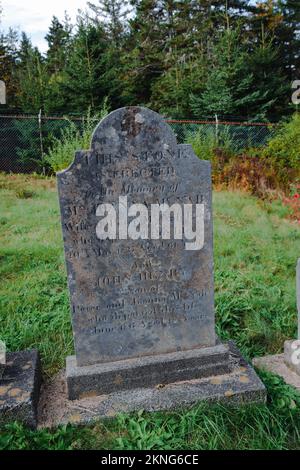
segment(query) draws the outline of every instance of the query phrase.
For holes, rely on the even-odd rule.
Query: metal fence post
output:
[[[42,126],[42,110],[40,109],[38,116],[39,129],[40,143],[41,155],[42,163],[44,160],[44,150],[43,143]],[[45,175],[45,168],[43,165],[43,175]]]
[[[216,120],[215,133],[216,143],[218,146],[219,141],[218,143],[219,137],[219,123],[218,116],[219,115],[215,114],[215,122]]]

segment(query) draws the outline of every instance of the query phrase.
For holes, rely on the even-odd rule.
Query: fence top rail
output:
[[[245,126],[275,126],[279,125],[278,123],[266,122],[256,122],[228,121],[219,121],[197,120],[171,120],[167,119],[166,122],[172,124],[204,124],[217,125],[215,124],[224,125]]]
[[[217,125],[225,125],[238,126],[267,127],[278,126],[280,123],[268,122],[229,121],[202,120],[182,120],[166,119],[166,122],[170,124],[194,124],[198,125],[202,124]],[[47,121],[55,120],[62,121],[66,120],[75,121],[81,121],[85,119],[84,117],[60,116],[43,116],[39,117],[39,115],[27,115],[23,114],[15,115],[11,115],[9,114],[5,115],[0,114],[0,119],[37,119],[41,119]],[[90,118],[93,120],[98,121],[98,118]]]

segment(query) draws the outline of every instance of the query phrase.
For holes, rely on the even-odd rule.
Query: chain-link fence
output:
[[[59,138],[63,130],[70,126],[74,122],[80,131],[83,127],[83,120],[79,118],[45,117],[40,115],[36,116],[28,115],[0,115],[0,171],[18,173],[45,172],[44,157],[52,144],[54,137]],[[220,121],[205,121],[167,120],[177,137],[178,143],[191,142],[196,135],[201,139],[209,139],[215,142],[216,146],[225,144],[236,152],[241,152],[246,149],[265,145],[269,138],[275,134],[276,124]]]

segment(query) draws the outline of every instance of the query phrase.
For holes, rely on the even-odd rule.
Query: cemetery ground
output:
[[[279,201],[267,202],[238,191],[215,191],[213,205],[214,227],[215,297],[216,306],[217,332],[223,340],[233,339],[248,360],[255,356],[281,352],[284,340],[296,337],[295,261],[299,250],[300,228],[298,223],[288,219],[289,209]],[[51,377],[64,365],[65,357],[73,353],[73,344],[56,183],[55,178],[43,178],[36,176],[0,175],[0,297],[1,301],[0,326],[3,339],[11,351],[35,347],[41,352],[44,379]],[[130,415],[121,415],[89,426],[81,427],[70,425],[53,430],[30,431],[17,423],[4,426],[0,431],[0,449],[254,449],[300,449],[300,395],[275,375],[259,371],[268,391],[268,401],[266,405],[230,407],[219,404],[212,405],[202,404],[187,410],[151,414],[142,412]]]

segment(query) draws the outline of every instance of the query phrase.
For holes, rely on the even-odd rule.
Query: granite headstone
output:
[[[171,129],[159,115],[147,109],[137,107],[120,109],[113,112],[100,123],[93,135],[91,150],[77,152],[74,163],[66,170],[58,174],[58,181],[65,252],[71,303],[77,365],[83,366],[144,356],[174,352],[215,345],[211,196],[210,162],[198,160],[190,145],[177,145],[175,136]],[[149,220],[149,236],[145,239],[134,240],[126,238],[126,233],[119,234],[119,218],[126,210],[125,203],[128,211],[132,204],[142,204],[150,210],[151,204],[186,205],[204,205],[204,243],[199,250],[187,250],[185,239],[151,239],[151,229]],[[97,239],[96,227],[101,219],[96,215],[99,204],[111,204],[116,208],[118,240],[103,240]],[[128,215],[128,225],[134,219]]]
[[[67,358],[66,371],[68,398],[72,400],[132,390],[132,402],[136,408],[145,398],[149,409],[153,408],[153,390],[160,386],[225,374],[237,395],[242,394],[231,371],[240,367],[228,344],[221,344],[215,334],[213,267],[212,191],[210,162],[197,159],[190,145],[177,143],[175,134],[162,117],[147,108],[129,107],[114,111],[101,121],[93,135],[90,150],[76,152],[73,164],[57,175],[61,215],[76,354]],[[251,390],[264,397],[264,389],[258,378],[249,379],[249,385],[242,395]],[[198,397],[204,396],[200,382]]]

